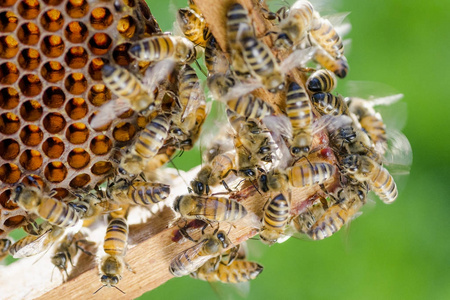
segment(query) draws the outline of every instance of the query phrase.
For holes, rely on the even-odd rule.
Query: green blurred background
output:
[[[407,183],[394,204],[386,205],[377,200],[375,205],[366,209],[363,215],[354,221],[347,232],[343,231],[323,241],[311,242],[291,239],[285,243],[268,248],[261,245],[259,241],[250,241],[251,257],[262,263],[266,269],[252,284],[248,299],[292,298],[307,299],[450,299],[450,221],[449,185],[450,145],[450,100],[448,96],[450,35],[448,26],[450,18],[450,1],[432,0],[428,1],[383,0],[375,1],[341,0],[333,2],[331,11],[340,12],[351,11],[349,18],[353,28],[347,37],[352,39],[351,49],[347,56],[350,66],[349,76],[338,84],[356,80],[382,82],[405,94],[408,119],[404,132],[413,147],[414,160]],[[218,297],[208,283],[186,277],[171,280],[155,290],[145,294],[139,299],[209,299]],[[154,1],[149,2],[150,8],[164,31],[171,30],[175,9],[186,6],[186,1]],[[198,163],[199,153],[185,153],[177,163],[178,167],[187,168]],[[274,8],[283,5],[281,1],[271,1]]]

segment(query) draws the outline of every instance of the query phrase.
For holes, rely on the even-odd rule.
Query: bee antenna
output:
[[[207,73],[203,70],[198,62],[198,60],[195,60],[195,63],[201,72],[201,73],[205,75],[205,77],[207,77]]]
[[[40,189],[40,187],[38,183],[35,178],[34,178],[30,175],[27,176],[27,177],[30,182],[34,184],[34,185]]]
[[[115,288],[121,292],[121,293],[126,294],[126,293],[116,286],[112,286]]]
[[[261,195],[262,195],[258,188],[256,186],[253,182],[254,181],[250,181],[253,186],[257,192]]]
[[[189,183],[188,185],[184,178],[181,174],[178,168],[174,163],[172,159],[170,162],[173,166],[174,166],[177,171],[177,173],[182,179],[185,184],[185,185],[189,187]]]
[[[92,294],[95,294],[99,291],[104,287],[107,285],[103,285]]]

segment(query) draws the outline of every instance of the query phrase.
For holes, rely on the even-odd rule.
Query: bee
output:
[[[244,178],[250,180],[256,179],[257,174],[257,170],[260,163],[260,159],[244,146],[243,139],[238,136],[234,136],[234,140],[236,155],[236,159],[237,171],[235,171],[236,175]]]
[[[221,231],[215,230],[213,234],[204,236],[201,241],[192,247],[180,253],[174,258],[172,260],[169,267],[171,274],[177,277],[181,277],[194,272],[203,265],[210,259],[219,255],[222,251],[228,247],[231,243],[225,232]]]
[[[215,38],[211,35],[207,41],[204,56],[205,65],[208,71],[208,77],[217,74],[224,74],[228,71],[229,67],[229,63],[227,58],[224,52],[220,49],[218,44]]]
[[[217,73],[208,77],[207,82],[208,88],[210,92],[214,99],[219,101],[220,100],[224,98],[230,93],[231,93],[232,88],[236,85],[236,81],[234,77],[230,75],[228,75],[221,73]]]
[[[211,36],[211,33],[205,20],[196,7],[195,4],[191,3],[188,8],[182,8],[178,10],[177,21],[179,26],[185,37],[196,45],[200,46],[204,48],[207,42]]]
[[[349,70],[349,66],[347,60],[345,56],[341,56],[339,59],[335,59],[324,50],[320,48],[319,48],[315,51],[314,56],[314,60],[320,64],[322,66],[328,70],[333,72],[334,74],[340,78],[345,78],[347,75]]]
[[[7,238],[2,238],[4,239],[0,239],[0,261],[4,259],[9,253],[9,249],[12,244],[12,242],[11,240]]]
[[[174,211],[181,214],[182,218],[189,219],[196,219],[206,221],[218,221],[220,222],[225,221],[232,222],[243,218],[247,215],[247,211],[244,206],[235,200],[222,197],[205,196],[200,196],[188,194],[189,195],[178,196],[175,200],[173,206]]]
[[[159,36],[154,36],[134,42],[131,46],[129,50],[130,55],[140,61],[161,61],[166,59],[170,59],[180,64],[189,64],[195,61],[197,55],[194,44],[191,41],[184,37],[165,35],[157,35]]]
[[[311,92],[330,92],[336,88],[337,82],[337,81],[334,74],[328,70],[320,69],[311,74],[306,83],[306,85],[307,89]]]
[[[362,182],[367,181],[370,187],[380,198],[384,203],[389,204],[396,200],[398,193],[397,188],[393,178],[387,170],[373,159],[365,155],[352,154],[345,156],[342,160],[342,164],[344,169],[343,172],[353,176],[357,181]]]
[[[227,101],[226,103],[229,109],[247,118],[260,119],[264,118],[266,116],[273,114],[274,112],[273,108],[267,103],[251,94],[249,94],[233,99]]]
[[[321,93],[316,93],[312,95],[311,100],[314,106],[321,114],[332,115],[336,116],[339,115],[349,115],[349,110],[347,105],[344,100],[344,98],[340,95],[336,96],[330,93],[320,92]]]
[[[290,203],[281,192],[273,198],[268,201],[264,209],[264,214],[262,222],[263,224],[260,234],[260,238],[263,243],[268,245],[272,245],[277,242],[278,238],[284,233],[284,230],[288,222],[290,211]]]
[[[161,167],[172,159],[173,155],[175,154],[177,150],[175,147],[171,146],[163,146],[158,153],[158,154],[153,157],[153,158],[149,159],[145,166],[144,173],[145,174],[153,171]]]
[[[342,57],[344,52],[344,46],[341,38],[329,20],[320,17],[316,17],[312,23],[311,29],[309,33],[313,41],[330,55],[333,59],[338,59]]]
[[[121,204],[126,204],[146,206],[158,203],[167,199],[170,193],[170,186],[165,184],[141,181],[136,180],[132,181],[123,178],[110,184],[106,190],[108,198],[114,203]]]
[[[293,218],[291,222],[291,226],[298,232],[302,234],[306,234],[310,231],[313,226],[317,221],[327,210],[329,206],[326,199],[320,196],[318,200],[314,201],[312,205],[306,209],[306,211],[301,213],[297,216]]]

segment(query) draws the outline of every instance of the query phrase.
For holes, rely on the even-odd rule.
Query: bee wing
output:
[[[210,282],[209,284],[220,300],[225,300],[244,299],[248,298],[250,290],[250,282],[243,282],[235,284],[229,284],[218,282]]]
[[[51,234],[52,230],[50,229],[43,233],[42,235],[38,236],[30,236],[26,237],[32,241],[28,243],[28,244],[17,251],[13,256],[15,258],[20,258],[29,257],[37,254],[47,249],[52,245],[54,241],[50,243],[51,239]]]
[[[413,155],[411,146],[406,136],[400,132],[395,130],[387,130],[386,134],[388,139],[383,160],[392,175],[408,175],[412,164]]]
[[[229,88],[227,94],[226,94],[220,99],[226,102],[227,101],[233,99],[235,99],[248,94],[256,89],[263,87],[261,83],[258,81],[251,79],[250,79],[243,82],[239,82],[234,85],[234,86]]]
[[[152,94],[153,92],[158,86],[162,81],[167,80],[168,77],[174,69],[175,65],[175,61],[171,59],[165,59],[155,63],[147,69],[143,78],[142,82],[149,94]]]
[[[324,115],[314,121],[312,125],[312,135],[316,134],[326,127],[329,132],[333,132],[339,128],[351,125],[353,121],[349,116],[343,115],[336,116],[328,115]]]
[[[292,139],[292,127],[290,121],[288,117],[284,115],[278,115],[276,116],[268,116],[262,119],[264,124],[270,132],[272,136],[273,140],[278,147],[276,154],[279,158],[279,162],[287,165],[291,159],[291,155],[289,150],[285,143],[284,138],[288,139]]]
[[[206,104],[204,91],[200,85],[200,82],[197,82],[191,91],[189,100],[182,115],[181,121],[182,120],[183,120],[189,115],[196,112],[199,107]]]
[[[113,100],[101,106],[99,111],[94,117],[91,121],[90,125],[95,129],[105,126],[111,122],[116,118],[130,109],[130,104],[128,100],[119,98],[120,99]]]
[[[304,67],[312,58],[316,49],[316,47],[309,47],[305,49],[301,49],[293,51],[286,59],[281,62],[280,67],[281,72],[285,74],[289,72],[291,70],[298,67]]]

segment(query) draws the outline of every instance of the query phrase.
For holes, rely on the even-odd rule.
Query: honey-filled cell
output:
[[[73,98],[68,101],[65,107],[66,112],[71,119],[75,120],[82,119],[88,112],[88,106],[86,102],[83,98],[81,98],[75,97],[77,98]]]
[[[66,188],[55,188],[51,190],[52,197],[61,201],[62,200],[71,194],[69,192]]]
[[[112,148],[112,142],[107,136],[103,135],[100,135],[95,137],[91,140],[90,147],[91,151],[96,155],[104,155],[108,153]]]
[[[9,35],[5,36],[1,36],[0,39],[0,58],[7,59],[9,59],[15,57],[19,50],[18,43],[18,42],[13,36]]]
[[[87,64],[89,57],[88,53],[87,52],[83,47],[79,46],[75,46],[75,47],[70,48],[67,52],[65,56],[65,61],[70,68],[74,69],[78,69],[82,68]]]
[[[93,58],[89,64],[88,71],[88,72],[90,76],[93,80],[102,80],[102,70],[103,66],[107,63],[107,60],[100,58],[94,58],[94,60]]]
[[[56,9],[51,9],[47,11],[41,16],[41,24],[43,28],[47,31],[51,32],[55,32],[61,29],[64,24],[64,18],[60,11]]]
[[[82,148],[74,148],[68,155],[67,160],[68,164],[74,169],[82,169],[88,165],[90,161],[90,156],[88,152],[87,152]]]
[[[42,149],[46,156],[53,159],[58,158],[63,154],[65,147],[65,146],[64,142],[60,139],[56,137],[50,137],[44,141],[43,146],[42,144]]]
[[[10,135],[15,133],[19,130],[20,126],[20,120],[18,116],[10,112],[7,112],[0,115],[0,133],[7,135]]]
[[[11,190],[7,189],[9,190],[6,190],[2,193],[0,195],[0,204],[2,207],[3,208],[7,210],[14,210],[20,207],[10,198],[11,196]]]
[[[20,108],[20,114],[22,118],[26,121],[31,122],[36,121],[40,119],[43,113],[43,109],[39,101],[33,100],[29,100],[25,102],[24,102]]]
[[[37,187],[42,190],[44,190],[46,185],[41,177],[35,174],[30,174],[32,175],[24,176],[21,182],[26,185],[29,186],[33,186]]]
[[[66,99],[64,91],[58,87],[54,86],[48,88],[44,91],[43,96],[42,98],[45,105],[50,108],[57,108],[61,107],[64,103]]]
[[[30,70],[30,71],[35,69],[40,65],[41,61],[41,57],[39,51],[35,49],[29,48],[21,51],[18,57],[18,61],[20,66],[24,69],[26,70]]]
[[[87,27],[81,22],[75,21],[71,21],[66,27],[64,33],[66,39],[73,43],[83,43],[86,39],[88,36],[88,32],[89,34]]]
[[[42,40],[40,49],[45,56],[52,58],[56,58],[62,55],[64,51],[65,47],[65,45],[63,39],[58,35],[49,35],[51,36],[47,36]]]
[[[22,173],[21,172],[18,166],[12,163],[8,163],[3,165],[0,167],[0,181],[1,181],[6,184],[13,184],[19,181],[20,178]]]
[[[16,140],[7,138],[9,139],[2,139],[0,142],[0,157],[5,160],[13,160],[17,157],[20,152],[20,146],[18,142]]]
[[[104,7],[98,7],[94,9],[93,9],[90,16],[90,22],[92,27],[97,30],[102,30],[107,28],[112,24],[113,20],[113,16],[108,8]]]
[[[64,0],[43,0],[44,3],[48,5],[55,6],[59,5]]]
[[[40,36],[40,32],[39,27],[35,24],[31,22],[29,22],[21,25],[17,33],[17,36],[20,42],[26,45],[35,45],[39,42]]]
[[[32,74],[27,74],[22,77],[19,81],[19,87],[21,91],[24,95],[28,97],[32,97],[36,96],[40,94],[42,90],[42,83],[38,75]]]
[[[91,103],[95,106],[100,106],[112,99],[111,98],[111,93],[109,89],[103,84],[96,84],[91,87],[91,88],[88,93],[88,98]]]
[[[24,0],[20,1],[17,8],[20,16],[21,16],[25,19],[33,19],[37,17],[39,15],[40,11],[40,4],[38,0]]]
[[[20,157],[19,160],[20,163],[23,168],[29,171],[34,171],[38,169],[42,166],[43,160],[43,159],[40,152],[36,150],[32,149],[28,149],[23,152]]]
[[[116,64],[123,66],[127,66],[131,64],[132,63],[134,59],[129,55],[129,51],[128,51],[131,45],[130,43],[124,43],[116,46],[113,51],[113,57]]]
[[[55,83],[62,80],[63,79],[65,74],[65,70],[61,63],[57,61],[49,61],[42,66],[41,70],[41,74],[44,79],[48,82],[53,83]]]
[[[112,45],[112,40],[111,38],[108,34],[104,33],[96,33],[89,39],[88,44],[89,48],[93,54],[98,55],[103,55],[107,54],[110,49]]]
[[[111,171],[113,167],[111,163],[112,162],[103,161],[99,161],[92,166],[91,169],[92,174],[97,175],[102,175],[106,174]]]
[[[133,37],[135,33],[136,29],[136,21],[132,16],[128,15],[123,17],[118,21],[117,28],[117,30],[123,37],[128,39]]]
[[[89,7],[88,2],[85,0],[68,0],[66,6],[66,11],[68,15],[72,18],[80,18],[84,16],[88,13]]]
[[[47,180],[53,183],[57,183],[61,182],[66,178],[67,174],[67,169],[63,163],[59,161],[55,161],[48,164],[47,165],[44,170],[44,176],[45,176]]]
[[[21,140],[26,146],[30,146],[30,147],[39,145],[41,142],[44,136],[42,130],[38,127],[40,126],[32,125],[27,125],[21,130],[19,135]]]
[[[117,125],[116,126],[113,131],[113,136],[116,141],[121,142],[127,142],[131,140],[136,132],[136,128],[132,124],[128,123],[121,123]]]
[[[18,23],[18,19],[14,12],[7,10],[9,11],[4,11],[0,13],[0,32],[13,32],[17,27]]]
[[[65,128],[66,124],[66,120],[64,119],[63,115],[59,113],[54,112],[48,114],[44,117],[43,122],[44,127],[47,131],[48,132],[52,134],[55,134],[61,131]]]
[[[10,85],[16,82],[19,77],[19,71],[17,67],[14,63],[10,62],[6,62],[0,65],[0,83],[6,85]]]
[[[14,109],[19,103],[19,93],[14,88],[10,87],[7,87],[0,90],[0,107],[7,110],[10,109]]]
[[[4,226],[9,227],[17,227],[19,226],[26,221],[26,220],[25,216],[19,215],[15,215],[17,216],[13,216],[5,220],[4,225]]]
[[[89,135],[89,130],[85,124],[83,123],[75,123],[71,125],[67,129],[66,133],[66,137],[69,142],[73,144],[83,144],[88,139]]]
[[[77,189],[85,187],[90,181],[91,179],[89,175],[84,173],[78,175],[70,181],[69,186],[73,188],[73,189]]]
[[[79,95],[86,91],[88,85],[87,81],[85,77],[82,73],[71,73],[65,80],[65,87],[68,92],[74,95]]]

